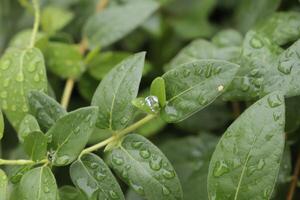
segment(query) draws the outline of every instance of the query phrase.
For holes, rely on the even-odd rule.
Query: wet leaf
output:
[[[24,147],[25,151],[31,160],[36,161],[43,160],[41,159],[46,159],[47,148],[48,138],[40,131],[35,131],[30,133],[25,137],[24,138]]]
[[[224,61],[216,60],[200,60],[181,65],[181,66],[169,71],[162,76],[165,81],[167,102],[166,105],[161,112],[163,119],[169,122],[177,122],[185,119],[208,105],[224,92],[234,77],[239,67],[238,65]]]
[[[150,94],[157,97],[160,105],[161,107],[165,106],[166,102],[166,98],[165,83],[164,79],[160,77],[158,77],[152,81],[150,89]]]
[[[111,70],[107,75],[100,83],[93,97],[91,104],[100,108],[99,110],[97,124],[96,124],[98,128],[116,130],[124,128],[129,122],[132,116],[134,109],[133,105],[131,105],[131,102],[137,95],[142,74],[142,70],[144,65],[145,53],[143,52],[134,55],[124,60]]]
[[[52,161],[53,165],[58,166],[62,166],[67,165],[74,161],[83,149],[87,143],[96,123],[98,108],[94,107],[86,107],[71,112],[57,120],[57,122],[51,127],[47,133],[48,136],[52,138],[50,146],[50,154]]]
[[[12,48],[7,50],[0,60],[0,75],[2,78],[0,79],[1,103],[1,107],[5,114],[8,119],[16,130],[17,130],[22,120],[29,110],[27,100],[27,94],[32,90],[47,91],[47,80],[43,56],[39,50],[35,48],[30,48],[21,50],[16,48]]]
[[[131,134],[124,137],[117,147],[114,148],[106,154],[106,161],[110,167],[114,170],[117,175],[136,192],[147,199],[182,199],[182,192],[179,180],[172,166],[168,160],[158,148],[145,138],[139,135]]]
[[[82,74],[85,69],[85,68],[82,56],[78,47],[78,46],[71,44],[67,44],[59,42],[49,42],[49,43],[45,52],[46,63],[49,70],[58,76],[62,78],[77,78]]]
[[[83,194],[74,187],[72,186],[64,186],[59,189],[59,196],[61,200],[87,200],[87,199]]]
[[[270,199],[275,185],[284,148],[284,129],[285,115],[284,100],[281,93],[275,92],[266,96],[258,101],[246,110],[226,131],[220,140],[212,157],[209,168],[208,181],[208,193],[210,199],[221,199],[225,197],[229,199],[246,199],[250,197],[254,199]]]
[[[207,187],[207,177],[209,164],[211,156],[218,142],[218,138],[214,136],[207,133],[202,133],[198,136],[190,136],[182,138],[173,139],[169,139],[163,143],[160,147],[170,161],[174,167],[177,173],[179,178],[182,185],[184,200],[194,200],[199,199],[204,200],[208,200]]]
[[[39,200],[56,200],[58,191],[57,190],[56,180],[49,167],[39,167],[31,170],[26,173],[22,178],[19,186],[19,190],[22,197],[22,199]]]
[[[158,8],[158,4],[154,1],[150,0],[148,1],[136,2],[127,4],[120,6],[115,6],[107,9],[90,17],[84,27],[83,34],[88,40],[89,46],[93,49],[96,45],[100,45],[103,48],[108,46],[124,37],[125,36],[136,28],[143,22]]]
[[[94,154],[86,154],[73,163],[70,168],[70,175],[73,182],[76,186],[79,189],[90,199],[96,198],[97,199],[105,199],[109,200],[118,199],[125,199],[121,189],[117,181],[108,167],[101,158]]]
[[[46,93],[35,91],[31,91],[28,95],[29,109],[31,114],[35,116],[43,130],[46,131],[52,127],[55,123],[56,121],[62,117],[67,114],[66,110],[57,102],[52,98],[45,94]]]
[[[35,117],[29,114],[27,114],[22,120],[18,130],[18,135],[21,142],[23,142],[25,137],[29,135],[31,132],[40,131],[40,128],[38,123]]]

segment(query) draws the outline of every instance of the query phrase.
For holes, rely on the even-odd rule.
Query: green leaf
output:
[[[180,66],[180,65],[188,63],[196,60],[205,59],[216,59],[225,60],[233,62],[239,59],[241,48],[238,46],[218,46],[214,44],[202,39],[199,39],[192,42],[181,50],[164,68],[166,71]]]
[[[142,74],[145,56],[144,52],[133,55],[123,61],[110,71],[104,79],[100,83],[93,97],[91,104],[100,108],[99,110],[97,124],[96,124],[98,128],[116,130],[124,128],[129,122],[135,108],[130,103],[137,95]]]
[[[162,76],[165,81],[166,87],[166,91],[167,103],[161,112],[163,119],[169,122],[177,122],[185,119],[208,105],[224,92],[234,77],[239,67],[238,65],[224,61],[218,60],[200,60],[181,65],[181,66],[169,71]]]
[[[48,138],[40,131],[36,131],[29,133],[24,139],[24,146],[25,152],[29,155],[30,159],[34,161],[38,161],[44,159],[46,159],[47,150],[47,146]]]
[[[101,158],[94,154],[86,154],[73,163],[70,168],[70,175],[73,182],[76,186],[79,189],[90,199],[96,198],[97,199],[108,199],[106,200],[115,199],[121,199],[125,200],[124,196],[120,187],[117,181],[108,167]]]
[[[32,90],[47,91],[47,80],[45,66],[43,56],[39,49],[35,48],[20,49],[12,48],[7,50],[3,56],[0,61],[0,76],[2,77],[0,81],[1,100],[0,100],[2,109],[5,113],[8,119],[11,123],[15,129],[18,129],[21,121],[28,112],[27,98],[27,94]]]
[[[61,200],[87,200],[87,198],[79,191],[75,188],[72,186],[64,186],[59,189],[59,196]]]
[[[22,177],[19,188],[20,194],[21,194],[23,198],[21,199],[40,200],[56,200],[58,191],[57,190],[56,180],[49,167],[39,167],[33,169],[29,171]]]
[[[254,199],[270,199],[278,174],[284,147],[285,138],[284,134],[285,114],[284,99],[281,93],[275,92],[266,96],[258,101],[250,107],[228,128],[220,140],[212,157],[210,164],[208,178],[208,191],[210,199],[219,199],[225,197],[229,199],[247,199],[250,197]]]
[[[72,20],[74,16],[73,13],[67,10],[60,7],[49,6],[42,10],[41,17],[41,24],[43,31],[48,32],[46,33],[52,34],[61,29],[65,26]]]
[[[52,161],[53,165],[57,166],[61,166],[69,164],[76,159],[87,143],[96,123],[98,108],[94,107],[85,107],[71,112],[57,120],[57,121],[50,129],[47,133],[47,135],[52,137],[52,140],[50,148],[52,152],[51,153]]]
[[[243,36],[237,31],[233,29],[224,29],[226,30],[222,30],[215,35],[212,39],[212,43],[218,46],[219,47],[241,46],[243,41]]]
[[[166,103],[166,98],[165,83],[164,79],[160,77],[158,77],[152,81],[150,89],[150,94],[157,97],[160,105],[162,107],[164,107]]]
[[[0,141],[2,139],[4,131],[4,124],[5,126],[2,112],[0,109]]]
[[[198,136],[192,136],[181,138],[169,139],[160,146],[160,149],[163,151],[174,167],[177,173],[181,183],[183,191],[183,195],[185,200],[194,200],[198,199],[204,200],[208,200],[207,187],[207,178],[209,163],[213,152],[218,141],[218,138],[210,134],[202,133]]]
[[[107,74],[111,69],[121,62],[121,61],[130,56],[130,54],[126,52],[105,52],[101,53],[96,57],[89,62],[88,67],[88,71],[91,76],[98,80],[102,80]]]
[[[45,55],[47,67],[51,72],[62,78],[78,78],[82,73],[85,69],[83,59],[78,46],[77,45],[61,43],[62,42],[49,42],[49,43],[45,52]]]
[[[46,131],[52,127],[58,119],[59,119],[67,114],[66,110],[56,101],[52,98],[45,94],[46,93],[35,91],[31,91],[28,95],[29,109],[31,114],[35,116],[42,128]]]
[[[147,199],[182,199],[182,192],[179,180],[172,166],[168,160],[158,148],[145,138],[139,135],[131,134],[124,137],[117,147],[114,148],[106,154],[106,160],[110,167],[114,170],[117,175],[139,194],[143,196]]]
[[[19,140],[23,142],[25,137],[29,135],[31,132],[40,131],[40,128],[38,123],[35,117],[29,114],[27,114],[23,119],[20,124],[18,131]]]
[[[154,135],[158,133],[167,125],[165,121],[164,121],[159,117],[157,117],[153,119],[148,123],[144,125],[138,129],[137,128],[137,132],[141,135],[145,137],[149,137]]]
[[[32,30],[26,29],[16,34],[12,39],[9,44],[10,47],[22,48],[26,48],[30,45],[30,41],[32,33]],[[35,39],[35,47],[36,47],[43,50],[45,49],[48,43],[48,37],[45,33],[39,32],[38,32]]]
[[[299,30],[300,22],[300,14],[297,12],[292,11],[288,12],[279,12],[274,14],[263,23],[259,24],[256,30],[263,33],[270,39],[275,43],[278,45],[283,45],[288,43],[289,42],[297,40],[300,36]]]
[[[136,28],[142,23],[158,8],[158,4],[154,1],[150,0],[148,1],[136,2],[123,5],[124,6],[116,6],[105,9],[105,10],[90,17],[85,25],[83,32],[84,37],[88,38],[88,43],[91,48],[93,48],[98,45],[99,45],[103,48],[108,46],[119,40],[125,36]]]
[[[257,0],[246,0],[242,1],[239,1],[238,4],[237,9],[235,9],[234,17],[236,25],[242,32],[246,32],[247,31],[261,20],[262,20],[269,16],[273,14],[279,6],[281,2],[281,0],[263,0],[265,1]]]
[[[78,89],[80,94],[83,98],[89,102],[90,102],[96,89],[99,84],[99,81],[96,80],[87,73],[84,73],[80,78],[79,82],[78,83]]]
[[[0,169],[0,200],[6,200],[7,198],[7,190],[8,180],[6,175],[5,172]]]

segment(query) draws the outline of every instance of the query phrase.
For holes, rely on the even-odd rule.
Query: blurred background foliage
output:
[[[273,14],[278,11],[300,11],[300,4],[298,0],[156,0],[162,6],[140,26],[112,45],[104,48],[98,47],[89,52],[88,56],[84,60],[79,51],[79,44],[82,39],[83,28],[89,17],[96,13],[99,0],[41,0],[41,31],[38,36],[36,44],[43,52],[47,66],[51,95],[60,101],[66,78],[74,76],[77,80],[70,104],[69,110],[88,105],[97,86],[106,73],[120,61],[135,52],[147,51],[147,61],[141,86],[142,90],[139,96],[143,96],[148,93],[150,83],[157,76],[161,75],[168,67],[170,62],[181,63],[180,59],[173,61],[174,56],[190,42],[201,39],[211,41],[216,47],[208,45],[202,52],[209,58],[211,49],[232,46],[240,46],[245,33]],[[228,126],[251,102],[224,102],[218,100],[202,111],[179,123],[166,125],[160,118],[137,131],[150,138],[159,145],[173,164],[181,180],[186,200],[207,199],[206,190],[206,179],[210,157],[220,136]],[[33,22],[33,10],[30,3],[26,0],[0,0],[0,56],[9,45],[21,46],[27,42]],[[278,183],[278,189],[274,193],[274,199],[283,199],[291,174],[291,161],[295,153],[299,136],[300,114],[300,97],[294,97],[287,100],[287,120],[286,130],[288,134],[288,143],[283,161]],[[5,136],[2,142],[2,157],[11,159],[25,157],[23,149],[17,145],[17,137],[13,128],[6,122]],[[70,186],[63,186],[71,184],[66,168],[56,169],[56,176],[63,195],[74,195]],[[20,174],[27,169],[19,167],[8,167],[10,177],[13,182],[18,182]],[[96,130],[89,143],[94,143],[108,137],[109,133],[102,130]],[[108,7],[148,0],[109,0]],[[130,200],[141,199],[129,190],[126,197]],[[72,68],[67,74],[58,67],[62,65]],[[234,60],[231,54],[225,55],[221,52],[215,52],[216,57],[228,56]],[[292,144],[292,153],[288,153]],[[136,119],[140,114],[136,112]],[[88,69],[82,74],[85,67]]]

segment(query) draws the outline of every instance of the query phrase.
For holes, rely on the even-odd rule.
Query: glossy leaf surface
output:
[[[201,60],[188,63],[169,71],[162,76],[165,81],[167,102],[166,105],[161,112],[163,118],[168,122],[177,122],[185,119],[196,112],[202,109],[211,103],[224,92],[234,77],[239,67],[238,65],[224,61],[216,60]]]
[[[122,6],[117,6],[105,9],[105,10],[90,17],[86,24],[84,28],[83,35],[87,37],[88,41],[90,47],[95,47],[95,45],[99,45],[103,48],[108,46],[117,41],[139,26],[143,22],[158,8],[158,4],[152,0],[139,2],[129,3]]]
[[[100,200],[103,199],[111,200],[116,199],[124,200],[124,196],[120,187],[117,181],[113,175],[108,167],[101,158],[94,154],[86,154],[73,163],[70,168],[70,175],[73,182],[76,186],[79,189],[90,199],[95,198]]]
[[[26,173],[22,178],[19,187],[20,195],[21,195],[23,199],[38,200],[56,200],[58,191],[57,192],[57,187],[55,178],[49,167],[39,167],[31,170]]]
[[[266,96],[258,101],[246,110],[226,131],[220,140],[212,157],[209,168],[208,181],[208,193],[210,199],[247,199],[250,197],[254,199],[270,199],[276,182],[284,147],[284,133],[285,115],[284,100],[282,94],[275,92]]]
[[[28,96],[29,108],[31,114],[35,116],[42,128],[46,131],[54,125],[57,120],[67,114],[66,110],[57,102],[55,100],[44,93],[36,91],[31,91]]]
[[[128,124],[132,114],[133,114],[134,108],[131,104],[131,102],[137,95],[144,65],[145,53],[142,52],[134,55],[128,58],[123,61],[110,71],[104,79],[100,83],[93,97],[91,104],[100,108],[98,114],[97,127],[104,129],[118,130],[124,128]]]
[[[23,118],[29,111],[27,100],[27,94],[32,90],[47,91],[47,81],[45,68],[43,56],[39,49],[33,48],[29,48],[21,50],[16,48],[12,48],[7,50],[0,60],[0,72],[1,82],[0,86],[1,96],[1,108],[5,113],[8,119],[11,123],[15,129],[18,129],[20,123]]]
[[[139,135],[131,134],[124,137],[124,138],[120,144],[107,153],[106,160],[109,165],[121,179],[127,183],[135,192],[149,200],[154,199],[182,199],[182,189],[178,178],[172,166],[168,160],[158,148],[145,138]]]
[[[36,161],[44,159],[46,159],[47,147],[48,139],[42,132],[38,131],[36,131],[29,133],[24,139],[24,148],[27,154],[30,158],[32,160]]]
[[[76,159],[87,143],[96,123],[98,108],[94,107],[86,107],[71,112],[59,119],[57,121],[46,134],[53,139],[52,140],[50,145],[51,157],[53,165],[60,166],[69,164]]]

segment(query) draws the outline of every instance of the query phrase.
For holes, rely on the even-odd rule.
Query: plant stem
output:
[[[8,160],[0,159],[0,165],[20,165],[35,164],[39,164],[48,163],[48,160],[46,159],[42,160],[38,162],[36,162],[32,160]]]
[[[96,11],[99,12],[103,10],[107,5],[108,4],[108,0],[100,0],[96,7]]]
[[[297,158],[296,164],[294,170],[294,175],[293,173],[292,179],[289,190],[287,197],[287,200],[292,200],[295,192],[295,190],[297,186],[298,177],[300,172],[300,153],[299,151]]]
[[[63,94],[61,102],[62,107],[65,107],[63,108],[67,109],[72,93],[73,87],[74,89],[75,80],[71,78],[69,78],[66,82],[66,83]]]
[[[142,126],[156,117],[156,115],[147,115],[147,116],[140,120],[128,127],[120,131],[116,131],[114,135],[107,139],[99,143],[87,148],[82,151],[79,157],[80,157],[85,154],[95,151],[105,146],[115,140],[120,138],[125,135],[137,129]]]
[[[35,16],[33,28],[30,42],[29,47],[32,48],[34,47],[36,35],[37,34],[40,21],[40,13],[39,4],[39,0],[33,0],[33,4]]]

